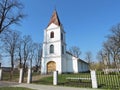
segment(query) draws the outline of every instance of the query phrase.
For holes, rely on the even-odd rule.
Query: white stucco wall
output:
[[[65,71],[72,73],[78,73],[78,62],[77,58],[67,53],[66,54],[66,58],[67,66],[66,64],[67,70]]]
[[[84,72],[89,70],[88,65],[87,63],[75,57],[70,54],[67,53],[66,56],[67,65],[65,66],[67,66],[67,70],[65,71],[73,73]]]
[[[66,48],[65,37],[65,33],[63,29],[61,29],[63,28],[52,23],[44,32],[44,37],[43,48],[43,52],[41,64],[41,74],[46,74],[47,72],[47,63],[51,61],[54,61],[56,64],[56,70],[57,70],[59,74],[68,72],[75,73],[86,71],[88,68],[88,64],[85,64],[87,63],[81,61],[77,58],[72,55],[73,54],[66,53]],[[54,53],[50,54],[50,45],[54,45]],[[54,38],[50,38],[50,33],[53,32],[54,32]],[[64,54],[62,54],[62,46],[64,46]],[[61,38],[61,33],[63,33],[63,37],[64,37],[62,41]]]
[[[57,57],[52,57],[50,58],[45,58],[47,59],[43,58],[42,60],[42,64],[40,65],[42,65],[41,70],[41,74],[46,74],[47,72],[47,63],[51,61],[54,61],[56,64],[56,69],[60,75],[62,72],[62,71],[61,67],[62,69],[61,64],[61,58]]]
[[[67,71],[67,67],[66,66],[67,64],[66,55],[63,55],[62,58],[61,62],[62,64],[62,73],[66,73]]]
[[[64,71],[65,73],[66,69],[62,69],[62,67],[65,67],[65,63],[66,63],[65,60],[66,60],[65,55],[63,58],[62,51],[62,45],[65,45],[65,41],[64,43],[65,38],[62,42],[61,39],[61,32],[62,32],[64,36],[64,32],[65,31],[61,30],[61,27],[56,25],[52,23],[50,26],[49,24],[49,26],[44,32],[44,37],[43,50],[42,61],[41,72],[42,74],[46,74],[47,72],[47,63],[51,61],[57,62],[56,63],[56,70],[58,70],[58,73],[62,73]],[[54,45],[54,53],[50,53],[50,45]],[[54,32],[54,38],[50,38],[50,33],[53,32]],[[65,48],[67,47],[65,46],[64,46]],[[63,63],[64,63],[64,64],[60,64]]]
[[[77,58],[74,58],[73,61],[73,67],[74,73],[78,73],[78,62]]]
[[[67,70],[65,71],[72,73],[74,71],[73,68],[72,56],[66,53],[66,65],[67,69],[66,67]]]
[[[60,32],[60,27],[56,26],[58,25],[52,24],[43,32],[45,33],[44,36],[43,51],[43,57],[48,57],[50,53],[49,52],[50,45],[54,45],[54,51],[55,51],[53,55],[57,56],[56,55],[58,56],[61,55],[61,43],[60,39],[61,33],[60,35],[61,30]],[[53,30],[54,34],[54,38],[50,38],[50,34]]]

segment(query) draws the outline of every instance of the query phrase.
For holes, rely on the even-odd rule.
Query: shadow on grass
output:
[[[86,87],[91,88],[92,86],[91,87],[91,82],[78,82],[80,83],[72,81],[70,82],[58,82],[59,87],[60,86],[64,86],[77,87]],[[44,80],[37,80],[39,81],[34,81],[31,83],[40,84],[49,85],[53,85],[53,82],[51,81],[47,81],[47,82]]]
[[[91,88],[92,86],[91,87],[91,82],[81,82],[77,83],[79,82],[72,82],[74,81],[70,82],[59,83],[57,84],[61,86],[65,86],[78,87],[84,87],[82,88],[86,87]]]
[[[34,81],[31,83],[39,84],[50,85],[54,84],[53,83],[49,81],[50,82],[47,82],[43,80],[39,80],[38,81]]]
[[[34,90],[32,89],[20,87],[0,87],[0,90]]]
[[[97,88],[100,88],[110,90],[120,90],[120,86],[117,86],[113,85],[115,86],[111,85],[101,84],[97,86],[99,87]]]

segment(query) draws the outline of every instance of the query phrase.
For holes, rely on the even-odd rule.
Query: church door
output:
[[[53,61],[51,61],[47,63],[47,72],[48,74],[51,73],[56,70],[56,63]]]

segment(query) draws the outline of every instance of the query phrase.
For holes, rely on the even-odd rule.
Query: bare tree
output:
[[[17,51],[17,61],[16,62],[20,61],[19,62],[19,67],[22,68],[23,68],[23,74],[22,83],[24,80],[24,76],[26,72],[26,70],[28,66],[28,62],[26,62],[30,59],[30,55],[32,54],[30,54],[32,46],[32,40],[30,35],[24,35],[22,39],[21,37],[19,40]]]
[[[31,43],[32,45],[32,40],[30,36],[29,35],[25,36],[27,35],[23,36],[23,42],[22,40],[23,44],[23,69],[27,68],[26,67],[26,63],[28,59],[30,53]]]
[[[2,59],[2,55],[0,53],[0,67],[1,69]]]
[[[79,58],[79,57],[81,54],[80,48],[76,46],[72,46],[69,50],[69,52],[78,58]]]
[[[104,58],[102,59],[104,59],[104,63],[107,68],[109,68],[110,65],[112,61],[111,60],[111,55],[114,50],[114,45],[113,47],[110,41],[107,41],[103,43]],[[113,51],[112,52],[112,50],[113,50]]]
[[[90,70],[92,67],[91,68],[92,60],[92,53],[89,51],[85,53],[85,60],[88,62]]]
[[[36,48],[36,44],[32,42],[30,48],[29,60],[30,62],[30,67],[32,70],[33,59],[35,59],[35,54]]]
[[[22,2],[21,4],[19,1],[20,0],[0,0],[0,34],[5,30],[7,30],[10,26],[14,24],[18,24],[19,22],[25,15],[24,16],[22,12],[21,12],[23,8]]]
[[[107,36],[107,40],[108,41],[104,42],[103,47],[103,49],[106,54],[104,55],[106,55],[107,65],[110,65],[110,63],[113,68],[118,68],[118,65],[120,65],[120,24],[117,24],[117,25],[111,28],[111,30],[112,34]]]
[[[5,52],[7,52],[9,54],[11,62],[11,79],[12,77],[12,76],[14,68],[14,62],[15,58],[14,60],[16,51],[18,43],[18,42],[20,35],[20,33],[18,32],[13,31],[9,31],[9,33],[8,31],[2,39],[3,43],[3,45]]]
[[[18,41],[17,49],[16,53],[17,53],[16,61],[19,68],[22,68],[23,66],[23,44],[21,36]]]
[[[1,68],[2,60],[2,52],[1,54],[2,50],[0,49],[0,66]],[[1,44],[2,43],[0,39],[0,48],[2,48],[1,45]]]
[[[0,63],[2,59],[2,55],[0,53]]]
[[[105,61],[103,60],[104,58],[104,53],[101,49],[97,54],[97,59],[101,62]]]
[[[112,27],[111,31],[112,33],[112,35],[108,36],[108,39],[112,41],[112,45],[114,46],[114,49],[112,48],[113,53],[112,51],[111,55],[114,61],[115,66],[117,69],[120,65],[120,23],[116,25],[117,26]]]
[[[35,59],[36,71],[38,71],[39,67],[40,69],[41,63],[42,51],[42,44],[40,43],[36,43],[36,46]]]
[[[104,60],[107,60],[105,59],[106,55],[104,51],[102,50],[101,50],[97,53],[97,57],[96,57],[98,61],[98,69],[101,70],[105,69],[105,62],[108,62]]]

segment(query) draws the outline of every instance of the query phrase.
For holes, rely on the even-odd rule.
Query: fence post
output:
[[[57,85],[58,83],[58,71],[54,71],[53,74],[53,85]]]
[[[32,75],[31,68],[28,69],[28,73],[27,82],[28,84],[31,83],[32,79]]]
[[[92,88],[98,88],[97,81],[96,74],[95,70],[91,70],[91,76],[92,84]]]
[[[0,68],[0,80],[2,80],[2,68]]]
[[[19,79],[19,83],[22,83],[23,81],[23,68],[20,68]]]

